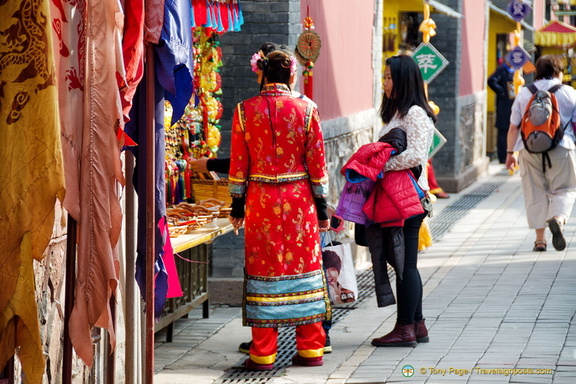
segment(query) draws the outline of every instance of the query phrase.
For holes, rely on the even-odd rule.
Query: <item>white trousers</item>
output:
[[[547,163],[544,171],[542,161],[542,154],[533,154],[524,149],[519,152],[520,173],[525,202],[528,225],[532,229],[547,228],[547,221],[555,217],[561,217],[563,223],[567,220],[571,213],[576,197],[576,152],[559,146],[548,152],[551,162],[551,168]]]

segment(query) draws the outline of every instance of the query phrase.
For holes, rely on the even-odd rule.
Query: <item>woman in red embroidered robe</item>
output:
[[[296,325],[296,353],[293,358],[294,365],[321,366],[325,336],[321,322],[326,317],[328,298],[322,278],[319,231],[330,229],[326,210],[327,180],[323,140],[317,109],[314,104],[293,96],[289,85],[297,67],[294,56],[282,49],[260,57],[257,63],[264,73],[260,94],[238,104],[233,118],[229,187],[233,198],[231,220],[235,228],[245,226],[245,282],[243,312],[244,325],[251,326],[253,340],[250,350],[250,358],[243,364],[248,369],[271,370],[276,359],[278,327]]]

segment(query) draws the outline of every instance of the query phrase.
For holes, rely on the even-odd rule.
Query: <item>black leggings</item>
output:
[[[423,319],[422,308],[422,303],[423,289],[421,277],[417,267],[419,232],[422,222],[427,214],[422,214],[406,220],[403,228],[405,248],[405,259],[402,280],[396,279],[397,295],[397,322],[404,324],[409,324]]]

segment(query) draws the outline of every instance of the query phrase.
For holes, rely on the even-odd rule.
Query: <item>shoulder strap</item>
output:
[[[548,92],[553,93],[554,93],[558,90],[564,85],[562,84],[557,84],[553,86],[549,89],[548,88]]]
[[[533,82],[532,84],[531,82],[531,84],[526,87],[532,92],[530,93],[534,94],[539,91],[538,90],[538,89]]]

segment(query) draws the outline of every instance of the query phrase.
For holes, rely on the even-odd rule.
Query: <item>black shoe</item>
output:
[[[250,342],[244,342],[239,345],[238,350],[238,351],[242,353],[249,354],[252,341],[248,341]]]
[[[549,229],[552,233],[553,237],[552,244],[556,250],[561,251],[566,248],[566,241],[563,235],[562,225],[557,219],[553,219],[548,222]]]
[[[324,347],[324,354],[330,353],[332,352],[332,348],[330,338],[328,334],[326,335],[326,339]]]

